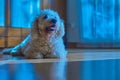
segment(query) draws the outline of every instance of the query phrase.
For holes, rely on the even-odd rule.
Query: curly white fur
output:
[[[67,50],[66,52],[65,48],[62,37],[63,37],[65,33],[64,30],[64,25],[63,20],[59,17],[58,13],[52,10],[46,9],[47,10],[42,10],[39,16],[37,16],[33,23],[31,30],[31,33],[27,36],[25,40],[21,42],[21,43],[13,48],[11,48],[8,52],[13,55],[16,54],[20,54],[22,53],[25,57],[30,58],[55,58],[53,57],[61,58],[65,58],[67,54]],[[51,31],[48,31],[45,29],[51,26],[55,28],[49,28],[54,30]],[[3,52],[5,52],[4,50]],[[55,21],[52,21],[53,20]]]

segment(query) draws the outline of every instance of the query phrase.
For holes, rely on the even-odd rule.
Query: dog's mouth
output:
[[[49,26],[46,28],[46,32],[52,32],[56,30],[56,25],[54,23],[53,25]]]

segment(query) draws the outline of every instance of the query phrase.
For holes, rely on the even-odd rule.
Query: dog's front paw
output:
[[[48,54],[43,57],[45,58],[49,58],[58,59],[59,57],[54,55]]]
[[[22,52],[15,50],[11,50],[10,55],[15,56],[24,56],[24,54],[22,54]]]
[[[22,53],[17,50],[16,50],[12,48],[7,48],[9,49],[5,49],[2,51],[3,55],[7,55],[16,56],[24,56]]]
[[[10,55],[10,51],[11,53],[12,48],[7,48],[3,50],[2,53],[4,55]]]
[[[25,53],[24,55],[26,59],[43,59],[43,55],[42,54],[32,53]]]

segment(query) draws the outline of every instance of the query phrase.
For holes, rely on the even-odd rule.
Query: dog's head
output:
[[[42,10],[40,13],[40,14],[35,20],[33,23],[32,32],[35,32],[39,34],[52,34],[50,33],[54,34],[57,33],[57,32],[61,26],[61,25],[63,22],[60,18],[57,12],[56,12],[52,10],[46,9],[47,10]]]

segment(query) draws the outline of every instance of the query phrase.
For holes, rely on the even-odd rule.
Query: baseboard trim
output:
[[[120,43],[83,43],[71,42],[67,42],[66,44],[66,48],[75,49],[120,49]]]

